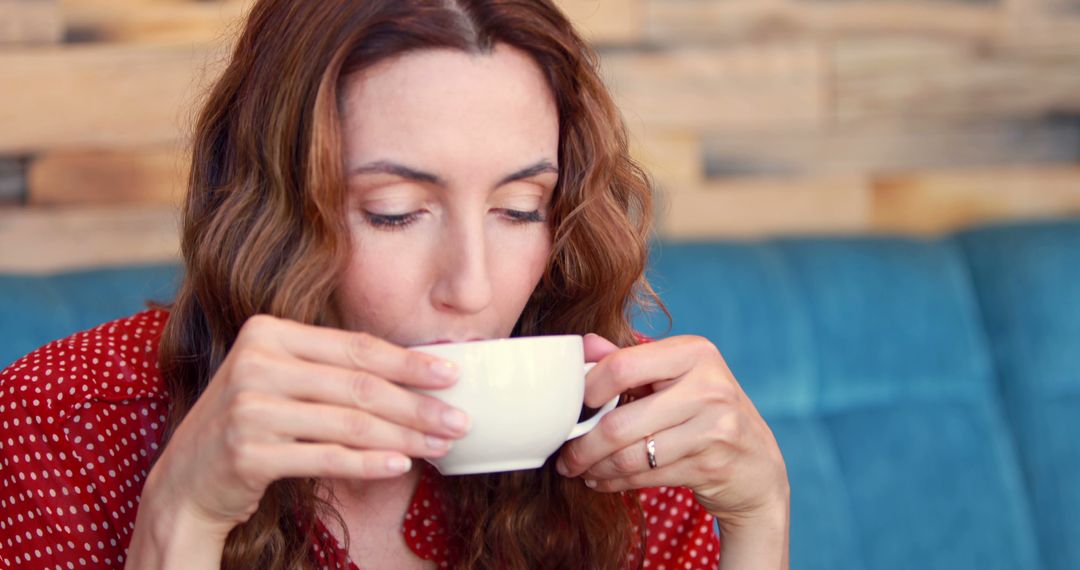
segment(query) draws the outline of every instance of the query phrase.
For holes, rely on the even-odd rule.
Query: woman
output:
[[[497,568],[786,568],[789,492],[784,464],[773,436],[708,340],[679,336],[641,344],[627,323],[627,308],[656,298],[643,277],[650,212],[649,179],[628,157],[625,129],[596,72],[596,58],[550,2],[419,0],[262,0],[253,8],[229,66],[213,89],[197,124],[182,240],[186,274],[175,302],[50,344],[12,365],[0,379],[7,519],[0,522],[1,558],[19,564],[148,568],[444,567]],[[452,365],[404,348],[425,343],[553,333],[586,333],[586,359],[598,363],[587,378],[586,404],[596,406],[621,392],[627,398],[591,433],[568,444],[540,470],[443,478],[416,458],[439,456],[468,431],[468,417],[407,387],[445,388],[456,380]],[[715,516],[724,545],[711,530]]]

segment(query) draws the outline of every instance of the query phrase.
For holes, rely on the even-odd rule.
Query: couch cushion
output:
[[[146,309],[146,300],[169,302],[175,293],[179,270],[176,264],[155,264],[150,265],[115,267],[47,275],[0,274],[0,316],[0,335],[5,341],[0,347],[0,369],[5,368],[16,359],[49,342],[114,319]]]
[[[1080,569],[1080,484],[1076,483],[1080,467],[1080,324],[1080,220],[1064,220],[1050,223],[1018,224],[979,229],[959,235],[957,240],[967,255],[998,372],[998,378],[1007,416],[1014,425],[1036,519],[1046,568],[1053,570]]]
[[[650,276],[675,318],[671,334],[694,333],[709,337],[721,349],[737,378],[772,427],[784,453],[793,489],[792,556],[800,568],[1038,568],[1039,562],[1018,463],[998,402],[977,308],[962,258],[953,243],[862,237],[744,243],[662,244],[655,250]],[[663,334],[664,321],[637,320],[648,333]]]

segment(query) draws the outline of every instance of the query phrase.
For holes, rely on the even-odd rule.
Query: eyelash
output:
[[[407,214],[397,215],[385,215],[366,212],[364,214],[368,222],[375,227],[392,231],[403,229],[415,222],[418,218],[421,212],[412,212]],[[510,219],[511,223],[515,224],[536,223],[544,221],[544,217],[541,215],[539,210],[529,211],[524,211],[508,209],[503,210]]]

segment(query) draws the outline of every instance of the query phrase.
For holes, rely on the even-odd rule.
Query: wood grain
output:
[[[179,252],[177,224],[178,213],[174,208],[165,206],[150,207],[136,206],[96,208],[52,209],[30,208],[0,209],[0,242],[6,246],[0,249],[0,271],[39,273],[108,265],[176,260]]]
[[[135,204],[179,205],[185,193],[187,177],[190,165],[188,155],[179,148],[164,147],[159,149],[132,151],[82,151],[50,153],[37,158],[30,163],[28,179],[28,202],[30,206]]]
[[[659,233],[664,237],[676,239],[732,238],[758,238],[763,236],[826,233],[857,233],[869,230],[872,208],[869,182],[860,176],[834,176],[811,179],[743,180],[710,181],[698,192],[685,191],[669,197],[657,223]]]
[[[211,48],[195,48],[184,45],[81,45],[73,47],[34,49],[15,49],[0,51],[0,76],[19,88],[0,90],[0,154],[30,153],[45,150],[80,148],[122,148],[175,143],[184,137],[206,84],[218,73],[226,55]]]
[[[683,48],[662,52],[606,53],[601,66],[604,78],[632,129],[687,130],[727,129],[738,130],[817,126],[826,121],[826,58],[814,43],[794,42],[787,43],[719,48]]]
[[[916,173],[884,177],[873,182],[873,224],[878,230],[920,234],[938,234],[977,224],[1010,219],[1023,219],[1069,215],[1080,215],[1080,167],[1073,166],[1043,167],[990,168],[966,171]]]
[[[835,77],[834,122],[844,125],[888,122],[895,123],[915,121],[925,122],[1038,116],[1052,110],[1061,111],[1080,110],[1080,51],[999,51],[960,41],[904,37],[847,39],[835,42],[832,56]]]

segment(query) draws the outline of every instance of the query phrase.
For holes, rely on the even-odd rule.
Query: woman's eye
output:
[[[364,211],[364,216],[368,223],[377,228],[389,230],[398,230],[407,227],[415,222],[423,214],[422,210],[399,215],[379,214]],[[542,222],[546,220],[539,209],[531,211],[508,209],[502,209],[501,212],[513,223],[518,224]]]
[[[525,211],[509,209],[505,209],[504,211],[507,216],[516,223],[544,222],[544,218],[540,213],[539,209],[531,211]]]
[[[364,213],[365,217],[370,224],[376,227],[392,230],[402,229],[413,223],[419,216],[421,212],[417,211],[399,215],[391,215],[379,214],[368,212]]]

